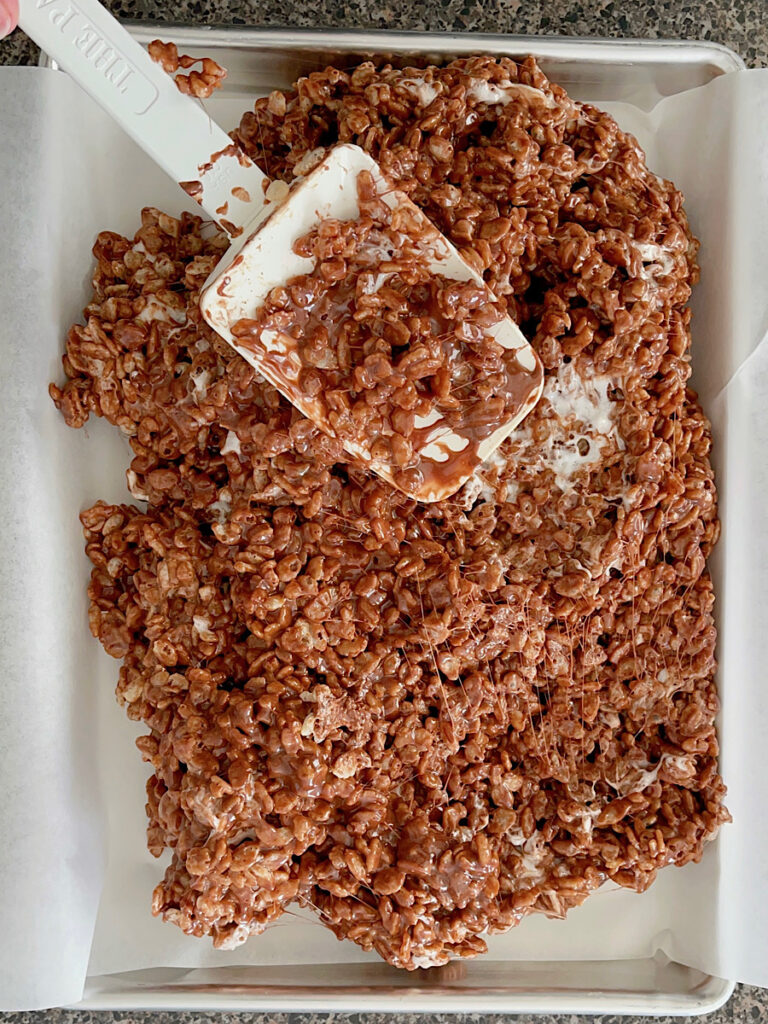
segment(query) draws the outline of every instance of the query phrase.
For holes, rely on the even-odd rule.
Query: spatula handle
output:
[[[20,0],[20,26],[111,115],[136,142],[216,220],[235,236],[254,219],[264,205],[264,192],[269,180],[210,118],[198,101],[180,93],[171,77],[162,69],[97,0]]]

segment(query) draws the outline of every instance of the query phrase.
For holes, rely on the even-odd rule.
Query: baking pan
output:
[[[729,999],[734,984],[658,956],[644,960],[598,961],[510,962],[483,958],[412,973],[399,971],[384,963],[274,967],[228,967],[186,970],[161,968],[88,978],[79,1008],[93,1010],[307,1011],[522,1012],[698,1015],[712,1011]],[[533,54],[545,72],[577,99],[627,102],[648,111],[660,98],[694,88],[745,66],[740,57],[721,45],[700,42],[609,40],[477,34],[260,29],[241,27],[208,28],[141,21],[127,26],[143,45],[158,36],[175,42],[187,53],[212,56],[230,72],[221,95],[224,116],[234,125],[254,97],[291,84],[297,77],[330,64],[349,67],[366,58],[402,66],[444,62],[462,54],[485,53],[518,57]],[[42,54],[41,65],[56,68],[55,63]]]

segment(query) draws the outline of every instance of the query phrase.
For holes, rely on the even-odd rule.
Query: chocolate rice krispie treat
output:
[[[91,563],[91,630],[121,664],[117,699],[148,731],[138,744],[153,773],[147,785],[150,851],[173,858],[152,899],[154,913],[227,949],[261,931],[297,900],[337,934],[408,970],[483,952],[484,934],[506,930],[534,911],[560,918],[607,879],[642,892],[663,866],[694,861],[727,817],[717,763],[713,596],[706,560],[719,533],[708,423],[690,387],[690,290],[697,279],[696,250],[677,189],[648,170],[638,144],[605,113],[569,98],[533,62],[475,57],[428,69],[329,68],[257,102],[233,134],[270,176],[291,182],[340,140],[362,145],[480,272],[537,351],[545,367],[544,397],[498,453],[449,501],[421,505],[368,472],[288,403],[201,320],[198,291],[229,243],[200,218],[146,209],[133,239],[105,231],[97,239],[93,298],[67,338],[64,384],[50,394],[71,427],[103,415],[127,436],[133,456],[126,476],[135,504],[94,506],[81,514]]]

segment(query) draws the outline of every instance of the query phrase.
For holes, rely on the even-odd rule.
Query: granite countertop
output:
[[[768,66],[768,11],[765,0],[543,0],[420,0],[311,0],[163,0],[103,0],[117,17],[211,24],[230,23],[264,26],[382,28],[409,30],[510,32],[520,34],[557,34],[617,37],[704,39],[724,44],[738,52],[750,66]],[[131,1024],[184,1024],[246,1020],[246,1015],[190,1013],[95,1013],[55,1010],[42,1013],[0,1014],[0,1024],[108,1024],[125,1021]],[[768,1022],[768,991],[741,985],[723,1009],[702,1019],[709,1024],[746,1024],[753,1021]],[[384,1024],[393,1020],[392,1014],[279,1014],[247,1015],[252,1024],[363,1024]],[[37,48],[18,31],[0,43],[0,64],[28,64],[37,61]],[[633,1018],[557,1016],[535,1017],[517,1017],[518,1024],[608,1024],[631,1023]],[[461,1024],[495,1024],[505,1017],[468,1014],[449,1019]],[[434,1024],[445,1015],[403,1015],[396,1019],[403,1024]],[[678,1018],[664,1017],[655,1020],[671,1024]]]
[[[740,54],[752,66],[768,65],[768,16],[764,0],[418,0],[229,0],[102,0],[118,17],[211,24],[230,23],[264,26],[371,28],[430,31],[473,31],[648,38],[706,39],[725,44]],[[36,48],[18,32],[10,39],[0,42],[0,64],[29,63],[36,58]]]

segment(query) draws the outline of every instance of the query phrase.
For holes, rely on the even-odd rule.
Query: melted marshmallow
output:
[[[226,499],[226,497],[220,497],[217,501],[208,506],[209,511],[213,513],[217,521],[222,524],[228,521],[231,511],[231,501]]]
[[[241,447],[239,437],[235,432],[231,430],[227,432],[227,436],[224,444],[220,450],[221,454],[224,455],[230,453],[241,454]]]
[[[516,98],[526,98],[538,101],[543,105],[550,108],[554,107],[554,99],[539,89],[525,85],[508,81],[501,83],[494,83],[481,79],[472,79],[467,89],[467,96],[479,103],[498,104],[506,105]]]
[[[136,317],[137,320],[145,322],[158,321],[180,325],[185,324],[187,319],[186,311],[168,305],[159,300],[156,295],[152,294],[148,298],[147,302],[144,308]]]
[[[530,427],[523,427],[512,435],[511,457],[520,462],[526,462],[537,470],[552,469],[558,487],[564,492],[570,492],[574,485],[574,479],[580,471],[601,461],[603,448],[611,442],[621,449],[623,444],[615,422],[616,406],[607,395],[614,382],[607,376],[595,375],[587,379],[577,373],[572,363],[562,363],[557,373],[547,376],[541,401],[548,404],[552,415],[547,418],[554,428],[547,439],[539,441],[534,440]],[[588,449],[582,454],[579,442],[586,442]]]
[[[631,764],[622,776],[614,782],[607,780],[621,798],[640,792],[657,781],[660,772],[665,763],[686,777],[695,773],[694,755],[666,753],[662,754],[657,764],[652,766],[647,760]]]
[[[127,472],[127,480],[128,488],[133,497],[142,501],[148,501],[148,495],[139,488],[137,474],[131,468]]]
[[[541,832],[537,831],[523,843],[520,858],[522,866],[522,872],[517,876],[520,881],[525,881],[535,885],[544,878],[545,874],[540,865],[545,856],[547,851],[544,845]]]
[[[507,466],[507,461],[500,449],[496,449],[475,471],[469,479],[460,493],[463,508],[469,510],[479,500],[483,502],[491,502],[496,499],[497,485],[493,481],[494,475],[492,471],[497,468],[498,472],[496,479],[503,474]],[[507,502],[515,501],[518,491],[518,485],[513,481],[508,481],[505,485],[506,489],[501,499]]]
[[[439,94],[438,90],[434,85],[419,78],[407,78],[397,83],[408,92],[416,97],[421,105],[425,107],[429,106]]]
[[[207,396],[207,389],[213,375],[210,370],[200,369],[191,374],[191,378],[193,383],[194,395],[198,401],[204,400]]]
[[[206,642],[211,642],[217,639],[215,634],[210,630],[210,622],[205,616],[193,616],[193,627],[200,639]]]
[[[643,243],[635,242],[634,247],[640,258],[642,264],[639,275],[644,281],[654,281],[658,278],[669,275],[675,267],[675,250],[655,243]]]

